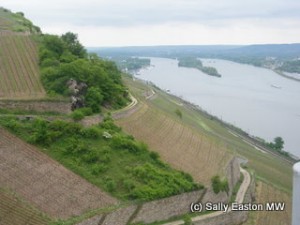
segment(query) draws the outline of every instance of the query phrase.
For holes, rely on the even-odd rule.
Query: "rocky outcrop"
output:
[[[88,87],[86,83],[80,82],[79,83],[74,79],[70,79],[67,83],[68,88],[71,95],[71,109],[72,111],[76,109],[84,107],[84,100],[83,95],[87,88]]]

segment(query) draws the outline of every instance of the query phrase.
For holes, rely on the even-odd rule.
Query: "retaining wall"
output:
[[[233,188],[240,178],[240,172],[238,158],[233,158],[226,167],[225,174],[228,180],[230,190],[228,195],[226,192],[221,192],[217,194],[214,193],[211,187],[205,190],[195,191],[158,200],[145,203],[141,205],[134,205],[124,208],[119,209],[109,214],[97,216],[83,222],[79,225],[121,225],[132,224],[140,222],[146,223],[152,223],[156,221],[161,221],[169,219],[173,217],[182,215],[190,212],[190,204],[199,202],[203,203],[210,202],[217,203],[219,202],[228,203]],[[228,222],[241,221],[244,216],[243,214],[236,214],[236,216],[229,214]],[[217,223],[220,219],[221,222],[223,217],[219,217],[213,222]]]
[[[29,100],[23,101],[4,100],[0,101],[0,108],[7,109],[15,109],[27,111],[48,112],[71,113],[71,104],[70,102],[56,101],[40,101],[42,100],[36,101],[38,100],[32,101]]]

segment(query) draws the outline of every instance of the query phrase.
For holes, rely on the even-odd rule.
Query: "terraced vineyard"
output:
[[[223,168],[228,162],[231,156],[225,149],[209,140],[206,136],[200,134],[183,124],[175,120],[152,107],[144,104],[142,108],[128,117],[118,120],[117,124],[121,126],[126,132],[131,134],[138,139],[143,141],[149,145],[150,149],[158,152],[164,160],[176,168],[191,174],[196,181],[205,184],[209,184],[211,177],[217,174],[222,174]]]
[[[13,194],[8,192],[9,191],[0,190],[0,224],[3,225],[17,225],[15,224],[22,225],[46,225],[49,223],[49,219],[43,215],[36,209],[32,207],[23,201],[22,201],[14,195]]]
[[[255,225],[287,225],[291,224],[291,215],[292,211],[291,198],[285,193],[277,189],[272,186],[262,182],[258,182],[257,191],[257,197],[256,202],[260,203],[273,202],[283,202],[285,203],[285,207],[284,211],[260,211],[255,213],[254,222]]]
[[[72,216],[76,216],[93,209],[110,206],[116,204],[116,200],[100,190],[95,186],[68,170],[44,154],[34,147],[24,142],[0,128],[0,189],[10,190],[16,193],[23,199],[31,204],[36,208],[53,218],[59,218],[66,219]],[[7,205],[7,211],[11,205]],[[23,220],[26,220],[25,215]]]
[[[1,63],[0,72],[0,99],[34,99],[43,98],[45,95],[45,91],[40,80],[39,68],[38,63],[38,53],[37,46],[33,39],[31,35],[24,33],[18,33],[10,31],[0,31],[0,65]]]

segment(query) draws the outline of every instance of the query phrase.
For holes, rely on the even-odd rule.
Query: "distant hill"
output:
[[[234,56],[241,56],[246,57],[244,56],[253,57],[259,57],[263,58],[267,57],[288,58],[293,58],[300,57],[300,46],[299,42],[294,44],[269,44],[255,45],[243,46],[238,48],[230,49],[224,50],[226,51],[219,52],[220,55],[229,56],[229,55]]]
[[[163,57],[169,57],[173,58],[183,56],[212,57],[222,58],[223,57],[272,57],[289,58],[293,58],[300,57],[300,46],[299,42],[294,44],[272,44],[250,45],[243,45],[245,46],[237,45],[198,45],[176,46],[152,46],[130,47],[100,47],[88,48],[89,51],[98,53],[101,56],[105,56],[112,57],[117,55],[130,56],[140,56]]]

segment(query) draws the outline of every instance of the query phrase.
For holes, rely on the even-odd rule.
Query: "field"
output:
[[[223,174],[223,170],[232,156],[223,147],[218,145],[211,141],[205,136],[193,130],[189,127],[185,125],[178,120],[169,117],[162,112],[146,104],[144,104],[142,108],[128,117],[118,120],[117,124],[121,126],[126,132],[131,134],[139,140],[141,140],[148,144],[151,150],[156,151],[161,155],[162,159],[176,168],[184,171],[192,175],[195,180],[206,185],[210,184],[211,177],[217,174]]]
[[[19,33],[8,31],[0,31],[0,99],[37,99],[45,97],[45,91],[43,87],[40,79],[40,75],[38,63],[38,53],[37,46],[33,39],[33,36],[23,33]]]
[[[22,225],[44,225],[48,224],[50,220],[40,212],[39,211],[23,201],[13,194],[9,192],[4,190],[0,190],[0,224],[3,225],[17,225],[15,224]]]
[[[251,214],[249,221],[245,224],[248,225],[290,225],[291,223],[291,215],[292,211],[291,200],[290,196],[284,192],[279,190],[275,188],[271,185],[263,182],[258,182],[258,184],[256,190],[257,191],[256,196],[256,202],[259,203],[283,202],[286,204],[285,207],[284,211],[263,211],[255,212],[255,214],[251,213],[252,215]]]
[[[76,216],[94,209],[111,206],[117,203],[117,200],[109,196],[96,187],[65,168],[58,163],[47,156],[34,147],[24,142],[0,128],[0,169],[1,173],[0,178],[0,188],[12,191],[39,210],[53,218],[59,218],[66,219],[72,216]],[[24,215],[24,220],[27,218]]]

